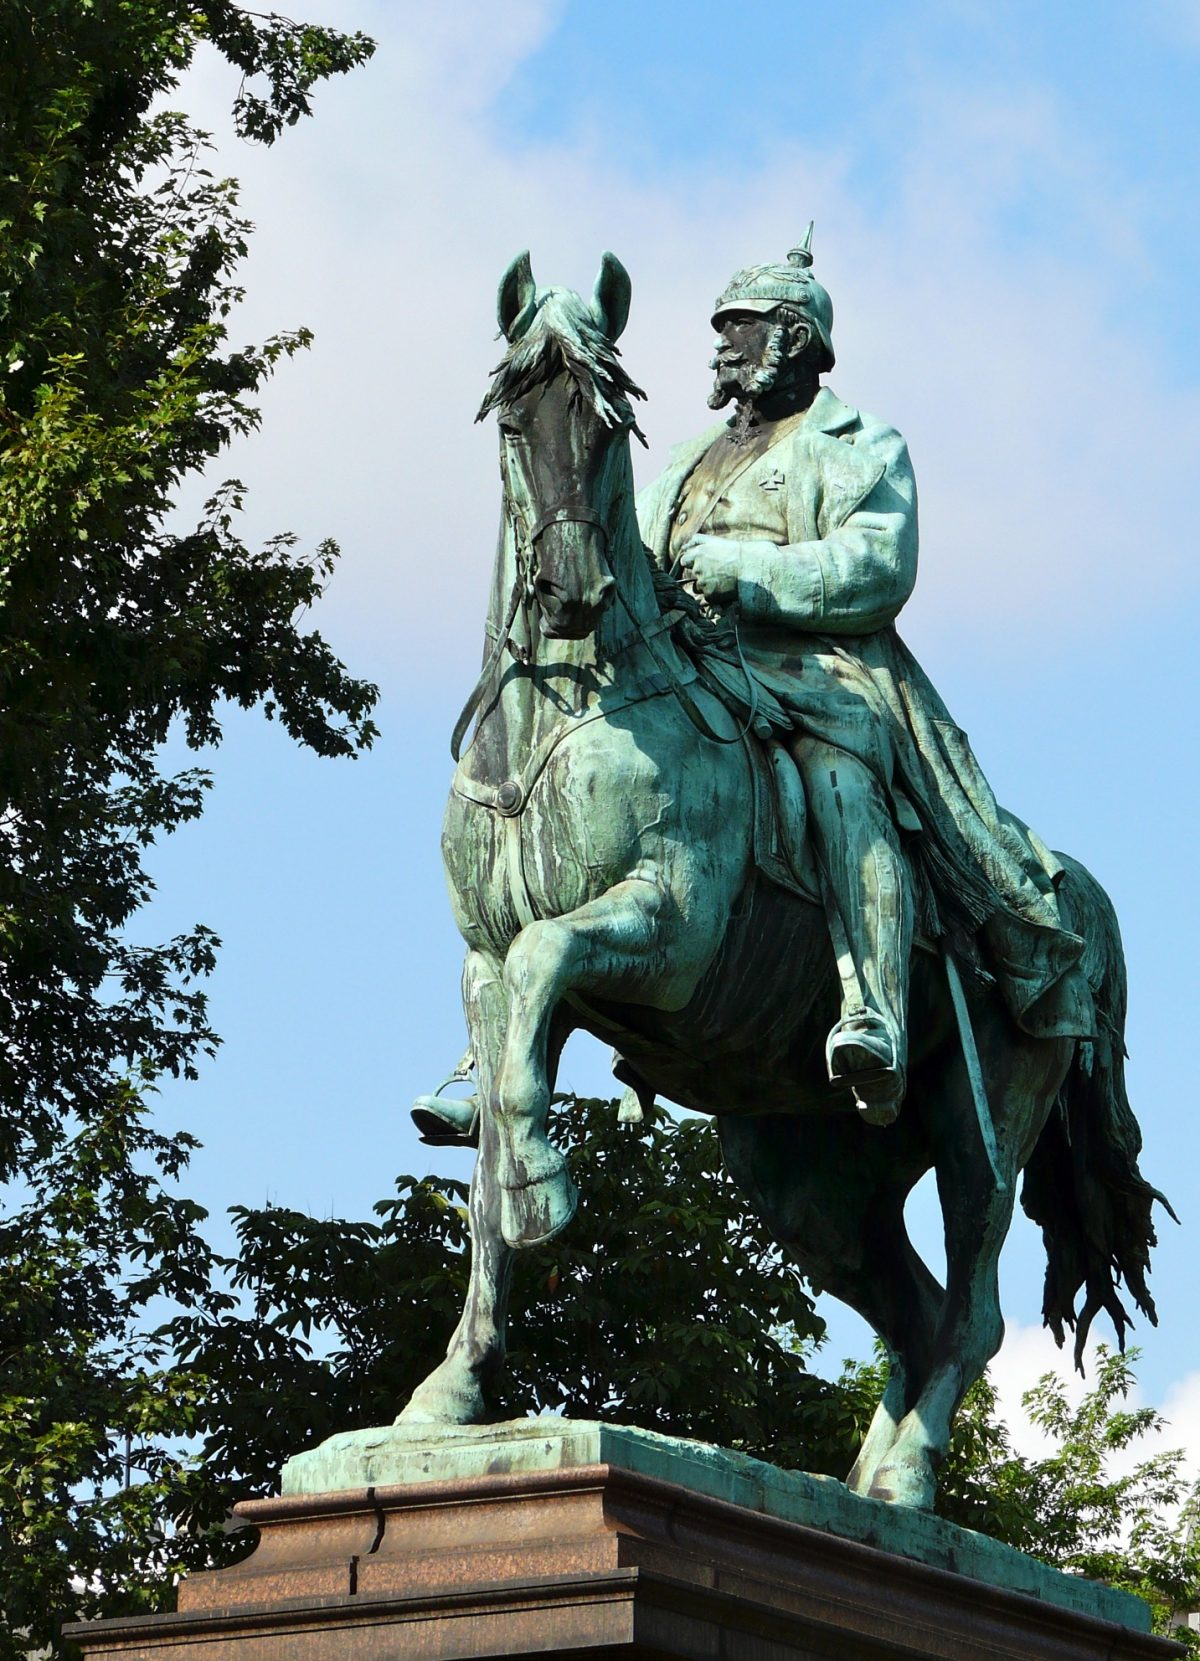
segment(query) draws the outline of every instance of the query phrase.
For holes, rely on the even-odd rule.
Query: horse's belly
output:
[[[816,906],[776,887],[756,872],[740,899],[718,952],[686,1008],[674,1011],[634,1005],[604,1005],[597,1013],[613,1022],[609,1029],[599,1022],[591,1030],[613,1043],[658,1094],[691,1109],[708,1113],[833,1110],[824,1068],[824,1039],[837,1013],[837,977],[824,916]]]

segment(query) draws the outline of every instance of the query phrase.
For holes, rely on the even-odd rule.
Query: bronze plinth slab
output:
[[[232,1569],[189,1577],[180,1587],[177,1614],[78,1625],[68,1631],[89,1661],[469,1661],[485,1657],[657,1658],[661,1661],[900,1661],[1168,1661],[1181,1647],[1127,1624],[993,1584],[611,1462],[489,1472],[247,1502],[237,1511],[261,1531],[255,1554]],[[1097,1587],[1101,1606],[1144,1623],[1144,1605]]]

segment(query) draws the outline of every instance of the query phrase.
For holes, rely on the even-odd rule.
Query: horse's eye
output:
[[[514,439],[521,437],[521,429],[516,423],[510,420],[500,420],[498,424],[500,432],[507,438]]]

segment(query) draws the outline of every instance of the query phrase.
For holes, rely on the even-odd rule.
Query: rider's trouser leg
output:
[[[912,882],[900,846],[890,801],[874,772],[855,756],[807,735],[794,742],[793,753],[805,784],[814,843],[830,890],[829,898],[844,939],[835,941],[842,981],[842,1019],[837,1030],[858,1025],[883,1026],[893,1045],[895,1069],[902,1079],[906,1062],[909,965],[913,928]]]

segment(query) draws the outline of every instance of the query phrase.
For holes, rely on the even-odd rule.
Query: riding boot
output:
[[[859,1110],[869,1123],[886,1124],[895,1120],[905,1087],[909,966],[913,929],[911,881],[887,797],[870,768],[848,754],[809,742],[803,766],[812,827],[825,882],[827,908],[841,982],[842,1017],[829,1036],[826,1053],[831,1084],[852,1090]]]

